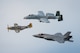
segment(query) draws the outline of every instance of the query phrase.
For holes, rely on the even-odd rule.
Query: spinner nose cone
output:
[[[11,27],[7,27],[8,33],[10,28]]]
[[[11,27],[7,27],[8,30],[12,28]]]
[[[10,29],[9,25],[7,25],[7,29]]]
[[[9,27],[6,28],[9,29]]]

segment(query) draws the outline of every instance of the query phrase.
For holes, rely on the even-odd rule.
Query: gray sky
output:
[[[80,9],[79,4],[80,6],[80,0],[33,0],[35,1],[31,0],[0,0],[0,53],[78,53],[80,52],[79,48],[80,50],[80,27],[79,29],[80,25]],[[45,12],[43,13],[48,13],[48,12],[56,14],[54,13],[58,10],[60,10],[61,14],[63,14],[63,19],[65,19],[61,22],[56,21],[58,20],[50,20],[49,19],[50,23],[41,23],[37,21],[39,20],[24,20],[23,17],[27,16],[29,14],[37,14],[37,10],[38,11],[40,10]],[[64,44],[61,44],[55,41],[48,41],[43,39],[39,39],[32,36],[32,35],[40,33],[43,33],[54,34],[58,32],[62,32],[60,33],[64,34],[68,31],[69,31],[73,32],[71,34],[73,37],[74,42],[73,43],[69,42],[65,42]],[[15,33],[15,31],[10,31],[8,32],[6,28],[7,28],[7,25],[11,26],[15,23],[18,23],[20,25],[28,25],[31,21],[33,24],[33,28],[29,29],[26,29],[22,31],[19,33]]]

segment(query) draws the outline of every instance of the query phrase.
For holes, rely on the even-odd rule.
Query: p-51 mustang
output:
[[[40,21],[40,22],[49,23],[49,20],[47,19],[58,19],[58,21],[62,21],[63,19],[63,15],[60,15],[60,11],[56,11],[56,15],[55,15],[52,13],[46,13],[46,15],[42,12],[44,11],[38,11],[38,14],[36,15],[32,14],[25,17],[23,18],[26,19],[36,19]]]
[[[19,33],[21,29],[22,30],[23,30],[27,28],[31,28],[32,27],[32,23],[28,24],[30,25],[24,26],[20,26],[16,23],[14,23],[14,26],[8,27],[10,26],[7,27],[8,31],[11,30],[15,30],[16,33]]]
[[[73,40],[69,40],[73,37],[69,34],[72,32],[67,32],[66,34],[62,35],[62,33],[57,33],[53,35],[41,33],[42,34],[33,35],[34,37],[41,38],[52,41],[56,41],[60,43],[64,43],[66,41],[73,42]]]

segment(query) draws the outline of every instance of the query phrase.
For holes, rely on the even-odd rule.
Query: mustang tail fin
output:
[[[32,23],[31,22],[28,26],[30,29],[32,27]]]

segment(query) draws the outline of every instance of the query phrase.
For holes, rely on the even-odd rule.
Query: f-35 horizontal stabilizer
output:
[[[72,39],[72,36],[67,36],[69,37],[64,38],[64,40],[68,40],[69,41],[71,37]]]

